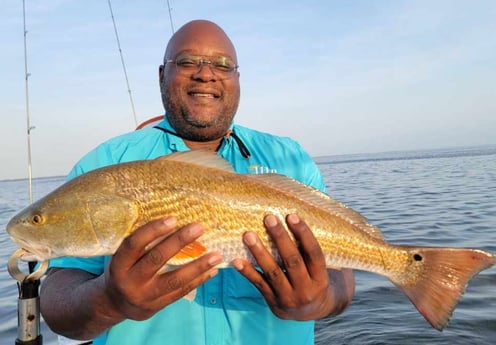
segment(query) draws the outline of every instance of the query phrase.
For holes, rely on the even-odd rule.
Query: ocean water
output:
[[[470,247],[496,252],[496,146],[487,146],[457,149],[320,157],[316,159],[325,177],[329,194],[366,216],[371,223],[380,227],[387,241],[398,244],[433,246]],[[388,344],[394,345],[407,344],[471,344],[496,345],[496,267],[481,272],[472,280],[456,309],[447,328],[442,333],[432,329],[403,294],[384,277],[364,272],[356,272],[356,293],[351,305],[344,313],[337,317],[320,320],[316,325],[316,344],[322,345],[339,344],[347,345]],[[5,263],[16,248],[4,231],[6,223],[15,213],[28,204],[28,186],[26,180],[0,181],[0,344],[14,344],[17,332],[16,306],[17,300],[17,287],[6,271]],[[34,198],[39,198],[63,183],[63,177],[34,179]],[[42,324],[44,344],[56,345],[56,337]]]

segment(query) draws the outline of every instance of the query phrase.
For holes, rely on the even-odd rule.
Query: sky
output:
[[[235,121],[242,125],[298,140],[312,156],[349,154],[496,144],[496,0],[376,0],[243,1],[223,0],[169,0],[171,8],[170,17],[167,0],[112,0],[111,4],[116,24],[138,122],[163,113],[158,84],[158,70],[166,44],[174,29],[193,19],[213,20],[224,29],[236,46],[240,68],[241,100]],[[0,0],[0,179],[27,178],[27,103],[31,127],[32,172],[34,177],[65,175],[84,154],[109,138],[134,129],[135,123],[108,4],[105,0],[26,0],[27,57],[29,103],[26,102],[22,0]]]

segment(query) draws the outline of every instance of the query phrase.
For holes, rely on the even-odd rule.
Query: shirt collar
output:
[[[182,138],[177,135],[172,134],[177,132],[175,130],[171,125],[168,120],[167,115],[164,115],[163,120],[156,126],[161,128],[170,133],[170,135],[167,135],[169,147],[170,150],[175,151],[185,151],[189,149]],[[234,140],[239,148],[240,152],[245,158],[249,158],[251,154],[245,145],[242,141],[236,134],[233,129],[234,129],[234,125],[232,122],[227,132],[224,136],[219,149],[220,151],[227,143],[231,144],[231,141]],[[233,145],[228,145],[231,147]]]

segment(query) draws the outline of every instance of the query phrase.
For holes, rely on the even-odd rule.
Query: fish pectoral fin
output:
[[[180,251],[167,262],[168,265],[177,266],[187,263],[199,257],[207,252],[207,248],[199,241],[194,241],[181,249]]]
[[[157,274],[163,274],[172,271],[185,264],[197,258],[206,253],[207,249],[203,244],[197,241],[194,241],[181,249],[177,254],[168,260],[168,262],[157,271]]]

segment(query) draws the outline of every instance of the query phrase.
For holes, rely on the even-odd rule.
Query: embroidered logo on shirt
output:
[[[272,169],[266,166],[258,165],[252,165],[250,166],[249,167],[250,172],[251,171],[255,174],[262,174],[277,173],[277,169]]]

